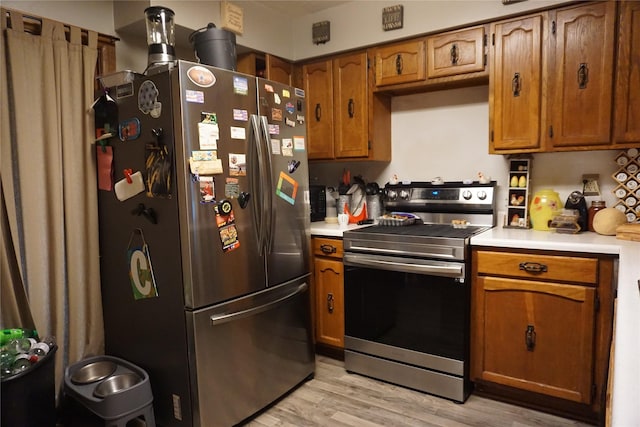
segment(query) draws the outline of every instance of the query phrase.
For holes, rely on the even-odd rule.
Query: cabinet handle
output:
[[[516,97],[520,95],[521,87],[521,79],[520,74],[516,71],[512,80],[512,88],[513,96]]]
[[[547,266],[543,264],[539,263],[529,262],[523,262],[519,264],[519,269],[525,271],[534,273],[547,272]]]
[[[327,309],[329,313],[333,313],[334,309],[334,297],[332,293],[328,293],[327,296]]]
[[[348,112],[349,118],[353,118],[354,116],[354,101],[351,97],[348,102]]]
[[[578,75],[577,73],[579,88],[584,90],[587,86],[588,80],[588,72],[589,72],[588,68],[587,63],[581,63],[578,69]]]
[[[396,58],[396,71],[398,75],[401,75],[403,70],[403,62],[402,57],[399,53]]]
[[[456,44],[453,44],[450,50],[451,64],[454,65],[458,65],[459,55],[458,49]]]
[[[525,333],[525,343],[528,351],[533,351],[535,346],[536,340],[536,334],[535,329],[533,325],[528,325],[526,330]]]
[[[320,246],[320,250],[325,254],[332,254],[337,252],[337,248],[335,246],[327,244],[323,244]]]
[[[316,121],[320,121],[321,117],[321,107],[319,103],[317,103],[315,109],[315,115]]]

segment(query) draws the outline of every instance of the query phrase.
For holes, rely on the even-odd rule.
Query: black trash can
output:
[[[58,346],[53,346],[46,355],[29,369],[19,374],[1,379],[1,406],[0,425],[4,427],[54,427],[56,423],[55,392],[55,353]]]

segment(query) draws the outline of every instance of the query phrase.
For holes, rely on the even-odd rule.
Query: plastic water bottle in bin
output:
[[[49,353],[55,344],[55,338],[50,336],[40,340],[35,330],[5,329],[0,332],[0,337],[3,337],[4,341],[0,349],[0,375],[3,379],[20,373],[29,369],[33,365],[37,363]]]

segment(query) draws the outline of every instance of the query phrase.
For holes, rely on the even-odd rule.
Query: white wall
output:
[[[379,164],[371,162],[321,163],[310,163],[310,182],[334,186],[338,185],[344,168],[350,170],[352,176],[362,175],[366,182],[374,181],[382,186],[396,173],[401,180],[428,181],[438,176],[448,181],[460,181],[468,178],[477,180],[477,173],[482,172],[498,182],[497,206],[499,211],[505,211],[507,205],[508,165],[506,156],[488,154],[488,86],[466,88],[394,97],[392,103],[392,161],[388,164]],[[619,151],[597,151],[557,153],[543,153],[533,155],[531,179],[532,192],[545,188],[552,188],[558,192],[563,202],[573,190],[582,190],[582,174],[589,173],[600,174],[601,198],[607,202],[607,206],[613,206],[617,200],[612,192],[617,184],[611,177],[618,167],[614,160]],[[587,202],[600,198],[588,197]]]

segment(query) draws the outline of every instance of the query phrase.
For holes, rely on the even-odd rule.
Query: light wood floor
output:
[[[434,426],[449,427],[476,426],[505,427],[546,427],[588,426],[590,425],[472,395],[463,405],[426,394],[346,372],[342,361],[317,355],[315,377],[303,384],[273,406],[244,425],[251,427],[301,426],[402,427]]]

